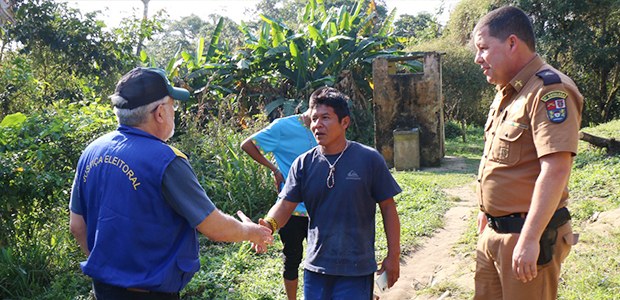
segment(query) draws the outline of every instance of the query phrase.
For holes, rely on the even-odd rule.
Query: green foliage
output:
[[[300,17],[299,30],[290,29],[286,24],[266,15],[260,15],[261,20],[256,30],[243,22],[240,27],[245,37],[244,43],[234,54],[219,43],[225,22],[220,19],[209,37],[198,39],[194,50],[181,52],[168,61],[167,70],[180,79],[180,83],[195,92],[198,101],[204,101],[206,110],[212,112],[217,109],[217,104],[206,100],[215,95],[238,102],[236,114],[243,116],[252,116],[262,108],[270,116],[290,115],[306,102],[311,92],[321,86],[336,86],[352,98],[353,122],[349,137],[368,144],[372,143],[372,107],[370,101],[372,94],[369,77],[372,59],[377,56],[396,53],[397,40],[388,34],[394,14],[390,15],[382,24],[375,24],[376,9],[368,8],[365,12],[361,9],[366,1],[356,1],[355,6],[345,5],[328,9],[323,1],[309,1]],[[377,34],[371,34],[375,27]]]
[[[403,192],[395,197],[398,212],[401,224],[401,246],[404,254],[413,249],[419,242],[420,237],[429,236],[433,233],[435,229],[443,225],[443,221],[442,216],[449,207],[445,193],[441,191],[439,186],[426,176],[421,176],[416,172],[395,172],[393,175],[401,187]],[[379,262],[387,255],[387,243],[383,229],[383,221],[379,211],[376,218],[377,237],[376,246],[377,251],[376,256]]]
[[[620,292],[620,246],[620,229],[611,227],[610,232],[599,232],[587,231],[582,234],[579,243],[573,248],[569,257],[563,265],[563,275],[560,283],[558,299],[588,299],[607,300],[616,299]]]
[[[573,215],[575,231],[581,233],[580,241],[572,250],[570,255],[563,266],[563,272],[558,299],[612,299],[620,293],[620,262],[618,258],[620,254],[620,231],[616,228],[612,228],[608,231],[588,229],[588,226],[595,226],[588,221],[596,213],[618,209],[620,205],[620,156],[608,156],[604,151],[580,140],[578,156],[576,156],[569,184],[570,198],[569,204]],[[620,119],[593,127],[582,128],[584,132],[608,138],[620,139]]]
[[[444,36],[446,36],[457,45],[462,45],[464,46],[470,43],[471,38],[471,34],[476,24],[480,18],[490,11],[501,6],[504,0],[460,0],[451,13],[444,32]]]
[[[190,162],[200,183],[205,189],[208,195],[220,210],[232,214],[238,210],[242,210],[249,216],[258,216],[266,213],[267,209],[273,204],[276,198],[276,192],[272,177],[268,170],[252,160],[240,147],[241,142],[251,134],[266,125],[265,120],[258,120],[245,130],[238,130],[237,119],[228,119],[218,117],[231,109],[225,105],[231,101],[222,101],[217,114],[211,115],[197,115],[185,114],[181,116],[182,125],[177,136],[173,141],[176,146],[190,155]]]
[[[595,213],[615,208],[620,206],[620,156],[608,156],[605,150],[593,146],[580,140],[579,147],[579,152],[575,159],[569,187],[571,199],[571,207],[575,208],[574,217],[578,220],[587,220]],[[596,127],[589,127],[581,130],[585,132],[609,138],[620,139],[620,120],[616,120]]]
[[[479,160],[483,152],[484,141],[483,138],[483,130],[480,126],[468,125],[466,128],[466,135],[468,138],[465,142],[461,137],[457,138],[457,134],[462,136],[462,127],[454,121],[448,121],[446,124],[446,143],[445,141],[446,152],[448,156],[464,157],[471,159]],[[448,128],[452,128],[450,130],[452,137],[448,137]],[[455,133],[458,129],[459,133]]]
[[[437,18],[429,13],[421,13],[415,16],[406,14],[400,15],[398,20],[394,24],[394,35],[407,38],[411,44],[415,44],[433,40],[440,36],[442,27],[437,20]]]
[[[201,268],[183,292],[183,299],[281,299],[284,292],[280,279],[281,261],[280,255],[282,247],[281,241],[277,237],[274,244],[268,253],[259,255],[255,254],[247,243],[239,245],[205,243],[205,247],[201,251]]]
[[[60,286],[61,290],[66,288],[63,284],[84,286],[83,279],[68,277],[79,258],[76,255],[77,246],[74,240],[68,236],[66,212],[73,175],[73,166],[77,161],[83,147],[99,133],[109,130],[114,126],[110,108],[94,104],[86,105],[59,102],[43,110],[27,115],[20,113],[7,116],[0,124],[0,189],[4,190],[0,197],[0,271],[0,286],[5,288],[0,290],[0,298],[34,297],[46,293],[46,287],[53,283]]]
[[[80,273],[77,263],[84,258],[76,252],[77,245],[68,232],[65,218],[62,223],[56,222],[49,222],[27,236],[16,237],[16,241],[13,245],[6,247],[0,247],[0,298],[5,299],[67,299],[79,294],[86,294],[90,290],[88,278]],[[58,216],[65,215],[64,209],[59,207],[45,213],[54,214]]]
[[[305,16],[298,13],[304,10],[309,5],[320,9],[325,12],[334,8],[338,9],[343,6],[354,6],[359,0],[341,0],[319,1],[312,3],[306,0],[262,0],[256,5],[256,9],[252,12],[257,16],[262,14],[271,18],[277,18],[280,23],[286,24],[286,26],[295,30],[299,30],[304,26],[300,24],[301,17]],[[359,9],[365,11],[376,11],[376,19],[374,22],[377,24],[383,23],[387,15],[387,8],[384,0],[376,0],[374,1],[362,0]],[[321,6],[317,6],[317,2],[321,2]]]
[[[143,52],[142,46],[145,41],[152,40],[154,36],[155,36],[163,30],[162,19],[167,19],[167,15],[162,11],[158,11],[153,17],[145,19],[144,17],[133,16],[123,19],[119,27],[113,30],[114,33],[122,43],[128,47],[127,51],[135,51],[136,55],[139,55],[142,50]]]
[[[96,14],[82,14],[77,10],[68,8],[66,3],[59,3],[47,0],[27,0],[18,2],[15,7],[15,22],[6,25],[6,33],[3,37],[0,58],[4,72],[0,73],[0,97],[3,109],[0,117],[27,107],[38,109],[57,101],[65,99],[76,102],[85,98],[96,100],[100,99],[102,91],[108,91],[115,85],[116,74],[134,63],[130,55],[131,45],[118,41],[115,35],[104,30],[103,22],[95,20]],[[5,64],[10,66],[5,69]]]
[[[549,63],[569,75],[576,82],[585,98],[584,107],[584,124],[592,122],[597,123],[608,122],[620,116],[620,49],[620,31],[620,2],[616,0],[589,1],[585,0],[565,1],[546,1],[517,0],[509,2],[520,7],[531,16],[538,40],[538,50]]]
[[[34,113],[27,117],[20,113],[7,116],[0,127],[0,188],[4,191],[0,197],[0,245],[6,245],[10,238],[28,232],[34,231],[54,217],[41,212],[66,204],[73,175],[72,166],[76,163],[83,146],[99,132],[108,131],[112,126],[111,112],[109,108],[93,104],[87,105],[58,103],[42,111]],[[22,224],[22,232],[17,232],[16,216],[28,216],[39,217],[24,220],[33,224]],[[32,212],[35,207],[41,210]]]

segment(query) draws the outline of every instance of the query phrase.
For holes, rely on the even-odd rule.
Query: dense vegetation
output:
[[[108,28],[96,13],[86,14],[49,0],[14,0],[15,21],[0,26],[0,214],[0,299],[63,299],[89,295],[88,278],[81,275],[77,262],[84,259],[67,229],[69,195],[75,164],[83,148],[96,137],[116,126],[107,98],[121,74],[138,65],[163,67],[173,82],[192,91],[192,99],[178,114],[177,135],[170,142],[191,155],[191,162],[200,181],[219,208],[228,213],[241,209],[256,220],[271,204],[275,196],[269,174],[239,150],[239,142],[274,117],[293,113],[304,106],[311,91],[322,85],[335,86],[352,96],[353,124],[348,137],[369,144],[373,144],[372,80],[371,61],[379,55],[403,55],[409,50],[444,51],[443,70],[446,118],[451,121],[445,131],[452,141],[469,133],[472,139],[451,153],[473,157],[480,154],[478,135],[467,130],[482,123],[493,90],[480,73],[467,42],[476,19],[501,4],[512,3],[534,12],[540,55],[576,79],[587,101],[583,124],[595,124],[619,118],[620,112],[620,32],[619,2],[611,0],[587,2],[462,0],[444,28],[433,15],[403,16],[396,20],[394,11],[388,11],[382,1],[263,0],[257,7],[257,21],[237,25],[228,19],[212,15],[205,21],[195,16],[170,21],[162,11],[147,19],[135,18],[125,19],[118,28]],[[266,300],[282,293],[278,278],[279,264],[276,251],[258,259],[249,253],[247,245],[215,244],[204,239],[201,248],[203,268],[185,291],[186,298],[222,298],[228,294]],[[399,200],[404,222],[403,243],[410,246],[417,236],[431,234],[447,204],[438,189],[443,177],[416,173],[396,173],[405,190]],[[603,152],[587,151],[576,159],[575,186],[579,219],[584,219],[596,211],[618,207],[618,170],[615,158],[606,157]],[[409,71],[416,72],[419,66],[409,65]]]

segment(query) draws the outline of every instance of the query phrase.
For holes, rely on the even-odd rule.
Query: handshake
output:
[[[252,244],[252,248],[258,253],[265,253],[267,250],[267,245],[273,244],[273,234],[277,229],[277,224],[273,218],[259,219],[258,225],[255,223],[241,211],[237,211],[237,215],[242,222],[247,232],[247,237],[243,240],[249,240]]]

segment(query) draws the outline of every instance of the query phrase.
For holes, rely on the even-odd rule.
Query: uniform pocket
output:
[[[486,142],[488,138],[488,134],[491,127],[493,123],[493,116],[494,110],[491,110],[491,111],[484,126],[484,133],[483,137],[485,142]]]
[[[497,162],[508,165],[515,165],[520,159],[521,142],[519,139],[523,134],[525,129],[521,126],[517,126],[513,123],[504,122],[501,126],[500,130],[498,130],[498,136],[493,147],[491,160]]]

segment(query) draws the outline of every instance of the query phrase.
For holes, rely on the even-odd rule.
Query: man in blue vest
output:
[[[211,240],[233,242],[248,240],[256,244],[262,252],[272,240],[271,231],[254,223],[238,211],[241,222],[219,211],[210,200],[196,178],[186,156],[179,150],[164,143],[174,134],[175,100],[185,101],[189,99],[189,91],[171,86],[163,69],[135,68],[121,78],[111,99],[119,125],[118,129],[97,139],[86,148],[78,161],[70,202],[70,229],[88,259],[80,264],[83,272],[93,279],[93,288],[97,299],[179,299],[179,293],[199,268],[197,230]]]

